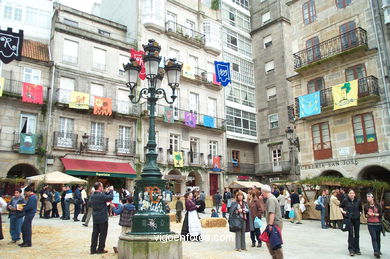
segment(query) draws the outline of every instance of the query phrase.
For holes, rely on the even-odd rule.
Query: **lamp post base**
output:
[[[182,259],[182,243],[179,238],[175,235],[171,234],[159,235],[158,234],[152,235],[135,235],[131,233],[119,236],[118,259],[152,259],[159,258]]]

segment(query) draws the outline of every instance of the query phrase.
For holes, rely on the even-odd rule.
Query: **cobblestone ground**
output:
[[[6,238],[0,242],[0,259],[46,258],[50,259],[63,258],[69,259],[74,258],[117,258],[112,249],[116,243],[120,230],[118,223],[119,217],[110,218],[106,248],[110,253],[103,255],[89,255],[89,249],[92,226],[86,227],[82,226],[81,222],[65,221],[57,219],[40,219],[36,217],[33,222],[33,248],[21,248],[13,244],[9,244],[8,219],[3,214],[3,232]],[[322,258],[337,259],[350,258],[347,253],[347,233],[332,229],[321,230],[319,221],[303,221],[302,226],[285,222],[283,232],[284,243],[283,250],[286,259],[305,259]],[[185,259],[205,258],[230,258],[270,258],[266,247],[258,248],[250,247],[251,243],[248,232],[246,240],[248,251],[242,252],[234,252],[234,235],[225,228],[213,228],[203,229],[203,235],[206,240],[198,243],[192,242],[183,242],[183,255]],[[366,225],[362,225],[360,236],[361,256],[355,256],[359,259],[374,258],[369,234]],[[390,258],[390,234],[382,238],[382,258]],[[179,233],[182,224],[172,223],[171,228],[174,232]],[[209,213],[199,214],[201,218],[209,217]]]

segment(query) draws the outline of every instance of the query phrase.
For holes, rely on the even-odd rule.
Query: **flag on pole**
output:
[[[146,76],[146,71],[145,66],[143,61],[143,57],[144,51],[140,50],[141,51],[137,51],[134,49],[132,49],[130,50],[131,58],[137,59],[135,60],[140,64],[141,68],[141,70],[139,74],[139,78],[142,80],[145,80]]]

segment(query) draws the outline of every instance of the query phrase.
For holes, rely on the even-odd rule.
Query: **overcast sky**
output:
[[[80,10],[84,12],[91,13],[92,7],[95,2],[101,3],[100,2],[102,1],[98,0],[60,0],[60,3],[67,6]]]

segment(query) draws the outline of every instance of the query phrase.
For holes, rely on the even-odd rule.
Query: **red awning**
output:
[[[87,160],[60,158],[65,168],[66,173],[73,175],[98,176],[119,177],[132,178],[136,178],[136,172],[129,163],[107,162]]]

